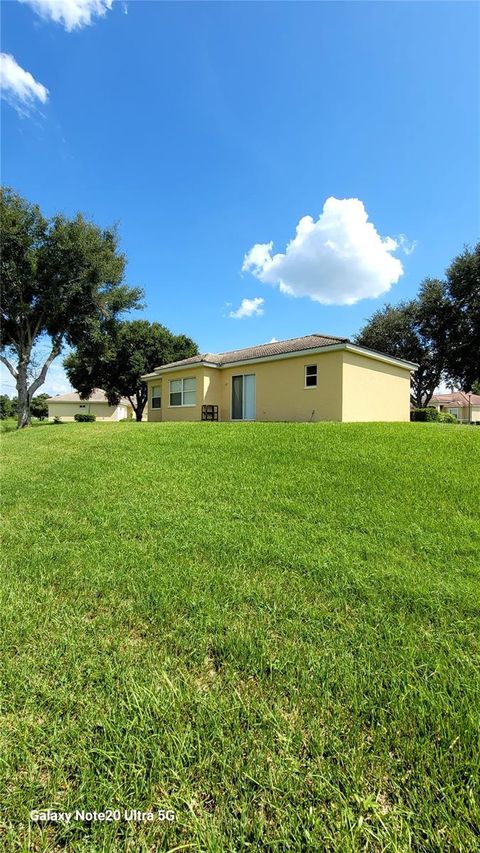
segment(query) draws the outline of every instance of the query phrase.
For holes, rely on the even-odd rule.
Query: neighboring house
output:
[[[48,399],[48,417],[52,420],[57,417],[64,421],[73,421],[75,414],[88,413],[95,414],[98,421],[118,421],[131,418],[132,412],[132,407],[128,399],[122,398],[118,406],[111,406],[108,402],[105,392],[101,389],[95,389],[87,400],[82,400],[79,394],[74,392],[54,397]]]
[[[463,423],[480,422],[480,395],[470,394],[460,391],[457,391],[444,394],[434,394],[431,399],[429,406],[435,407],[438,411],[447,412],[456,416],[458,421]]]
[[[261,421],[410,421],[410,375],[417,368],[414,364],[352,344],[347,339],[317,334],[217,354],[208,353],[161,366],[141,378],[148,384],[148,421],[200,420],[204,419]]]

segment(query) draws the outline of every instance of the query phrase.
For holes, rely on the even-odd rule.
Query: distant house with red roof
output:
[[[458,421],[464,423],[480,423],[480,395],[466,393],[462,391],[456,391],[443,394],[434,394],[431,399],[429,405],[435,407],[438,411],[447,412],[456,416]]]

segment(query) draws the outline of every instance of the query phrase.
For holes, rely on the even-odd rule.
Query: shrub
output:
[[[91,413],[79,413],[74,415],[74,420],[78,422],[94,422],[96,419],[96,415]]]
[[[416,408],[411,411],[411,415],[410,417],[411,421],[434,422],[439,420],[439,412],[433,407],[427,407],[423,408]]]
[[[424,408],[417,408],[412,410],[410,416],[411,421],[424,422],[454,423],[458,423],[457,418],[453,415],[449,413],[436,411],[435,407],[426,407]]]
[[[444,423],[458,423],[456,416],[450,413],[446,412],[438,412],[439,416],[438,418],[439,422]]]
[[[60,417],[58,416],[54,416],[53,423],[56,424],[62,424],[62,421]]]

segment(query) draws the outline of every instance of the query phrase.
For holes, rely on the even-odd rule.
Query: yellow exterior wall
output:
[[[344,350],[282,358],[225,368],[194,367],[190,369],[174,371],[148,381],[149,395],[148,421],[200,421],[202,404],[219,405],[219,420],[231,421],[232,376],[254,374],[256,378],[256,421],[410,421],[410,370]],[[188,378],[197,378],[196,401],[195,406],[173,407],[169,405],[169,381]],[[318,386],[305,389],[305,367],[309,365],[317,365]],[[151,406],[152,388],[158,384],[162,387],[162,409],[153,410]]]
[[[455,406],[455,404],[446,404],[443,403],[439,404],[434,404],[437,409],[442,412],[448,413],[451,408],[458,408],[458,417],[459,421],[470,422],[468,421],[480,422],[480,406],[472,405],[470,410],[468,406],[464,407],[459,406]]]
[[[62,402],[52,402],[48,404],[48,416],[51,421],[54,417],[58,417],[67,422],[74,420],[74,415],[90,413],[96,415],[96,419],[100,421],[117,421],[116,413],[117,407],[108,405],[108,403],[97,402],[97,403],[85,401],[85,408],[80,408],[81,403],[64,401]],[[127,417],[130,417],[132,410],[130,406],[120,405],[127,410]]]
[[[225,368],[220,371],[220,420],[231,420],[231,399],[232,377],[237,375],[256,374],[256,421],[302,421],[341,420],[342,353],[338,351],[319,354],[305,355]],[[305,366],[317,364],[318,384],[313,388],[305,388]]]
[[[410,370],[349,351],[343,351],[342,420],[348,422],[385,421],[410,421]]]
[[[226,421],[231,420],[231,394],[232,376],[253,373],[256,377],[256,421],[300,421],[341,420],[341,414],[342,352],[331,352],[306,356],[300,356],[220,369],[205,367],[176,371],[163,375],[161,380],[153,379],[148,381],[149,393],[149,421],[168,420],[201,420],[201,404],[219,405],[219,420]],[[197,380],[196,405],[189,407],[169,407],[169,381],[182,378],[191,378],[195,376]],[[318,374],[318,384],[316,388],[305,388],[305,365],[317,364]],[[162,410],[152,410],[151,405],[152,387],[162,384]]]

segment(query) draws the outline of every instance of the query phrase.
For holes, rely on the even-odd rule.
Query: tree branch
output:
[[[18,373],[9,360],[4,355],[0,355],[0,360],[8,369],[12,376],[16,379],[17,379],[18,375]]]
[[[44,364],[39,374],[34,381],[33,381],[28,389],[29,398],[31,398],[35,392],[44,382],[49,368],[54,359],[60,354],[62,346],[62,338],[61,336],[54,339],[51,351]]]

